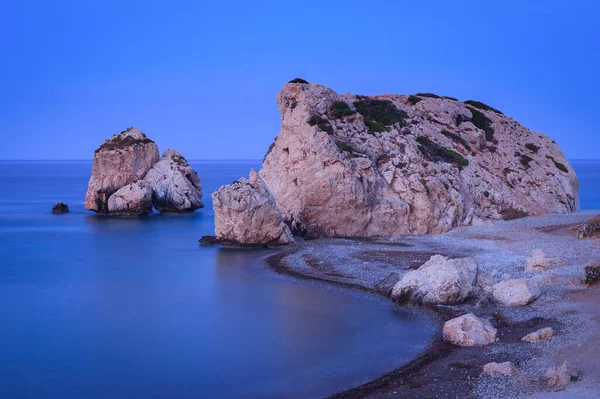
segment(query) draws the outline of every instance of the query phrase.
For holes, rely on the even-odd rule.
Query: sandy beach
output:
[[[477,262],[480,275],[493,279],[533,277],[539,282],[543,295],[527,306],[505,307],[495,304],[484,295],[478,295],[465,303],[454,306],[414,307],[432,315],[438,324],[439,333],[429,347],[415,360],[368,383],[331,396],[335,398],[382,398],[399,397],[422,398],[452,398],[461,397],[484,398],[579,398],[592,397],[600,388],[600,354],[597,344],[600,311],[596,305],[600,299],[600,287],[584,285],[584,264],[600,262],[600,240],[596,238],[578,239],[572,228],[596,215],[599,211],[587,211],[572,214],[531,217],[510,221],[489,222],[485,226],[456,228],[446,234],[412,237],[398,237],[383,241],[340,239],[322,239],[306,241],[285,249],[267,259],[267,264],[275,271],[298,278],[314,280],[347,288],[387,296],[390,288],[383,281],[394,272],[400,276],[420,266],[436,253],[451,257],[471,257]],[[441,331],[444,321],[469,312],[489,320],[498,330],[498,341],[491,345],[479,347],[459,347],[443,341]],[[566,359],[580,372],[580,378],[559,392],[552,392],[544,375],[548,368],[560,365]],[[555,269],[532,273],[524,273],[525,260],[536,248],[563,260],[565,265]],[[519,373],[511,377],[489,377],[481,374],[484,363],[513,361]],[[543,327],[552,327],[556,334],[548,340],[535,343],[523,343],[520,338]]]

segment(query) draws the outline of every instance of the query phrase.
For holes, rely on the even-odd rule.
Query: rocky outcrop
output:
[[[137,128],[129,128],[105,141],[95,152],[92,170],[92,176],[89,182],[85,202],[85,209],[92,210],[100,214],[108,214],[116,216],[130,216],[151,213],[153,205],[159,212],[191,212],[203,206],[201,199],[202,189],[198,175],[180,153],[173,149],[166,150],[160,159],[157,145]]]
[[[294,242],[292,234],[266,185],[256,172],[252,169],[249,179],[242,178],[230,185],[221,187],[218,191],[212,194],[213,203],[215,214],[215,235],[221,243],[232,245],[253,246],[263,246],[288,244]]]
[[[127,185],[118,190],[109,197],[108,204],[108,210],[111,215],[120,216],[138,216],[147,214],[152,212],[152,190],[148,184],[142,180]]]
[[[555,257],[549,255],[541,250],[537,249],[532,252],[531,257],[527,258],[526,261],[524,270],[528,273],[533,273],[561,267],[565,265],[565,263],[562,259]]]
[[[529,334],[528,334],[521,339],[521,341],[529,343],[532,343],[541,341],[546,340],[554,336],[554,331],[551,327],[547,327],[538,330]]]
[[[398,302],[408,302],[426,304],[453,304],[461,302],[468,298],[474,291],[478,268],[474,260],[469,258],[453,259],[439,255],[434,255],[424,264],[416,270],[408,272],[394,287],[392,293],[392,299]]]
[[[460,346],[479,346],[491,344],[496,341],[497,330],[491,324],[488,320],[484,320],[479,318],[472,313],[471,313],[452,319],[446,322],[443,327],[443,336],[444,340]]]
[[[529,130],[500,112],[478,102],[464,102],[432,95],[398,95],[360,96],[349,94],[340,95],[327,87],[301,83],[287,83],[276,99],[282,118],[281,132],[265,157],[260,172],[286,222],[290,224],[295,234],[313,236],[370,237],[444,232],[457,225],[491,219],[504,219],[549,213],[567,213],[578,209],[578,182],[574,171],[554,141],[547,137]]]
[[[92,175],[90,179],[84,205],[85,209],[90,210],[103,214],[109,213],[108,202],[111,195],[124,186],[142,179],[154,164],[158,161],[159,153],[156,144],[137,128],[130,128],[108,139],[95,151],[92,169]]]
[[[198,175],[191,167],[183,156],[178,151],[171,149],[167,149],[161,158],[147,173],[144,179],[153,190],[152,199],[155,208],[161,213],[176,212],[191,212],[204,206],[201,200],[202,194],[202,188]]]
[[[512,362],[509,361],[501,363],[493,362],[485,364],[483,368],[483,374],[493,377],[497,377],[512,376],[516,375],[518,371]]]
[[[53,205],[52,212],[54,214],[61,214],[68,213],[69,211],[68,205],[63,203],[61,200]]]
[[[520,279],[509,279],[501,281],[492,287],[492,294],[494,301],[505,306],[524,306],[534,301],[541,295],[541,291],[537,282],[532,279],[522,278]]]

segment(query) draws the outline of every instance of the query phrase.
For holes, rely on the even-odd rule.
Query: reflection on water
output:
[[[403,363],[425,346],[431,331],[425,328],[426,322],[414,314],[396,311],[391,304],[363,296],[300,284],[267,272],[259,260],[273,251],[203,248],[198,245],[198,238],[213,231],[210,197],[205,197],[206,208],[190,215],[154,215],[135,219],[96,217],[83,210],[83,200],[90,167],[88,163],[46,164],[0,163],[0,260],[0,328],[0,398],[129,398],[134,397],[193,398],[318,397],[369,380]],[[207,194],[258,165],[202,163],[195,165],[202,179]],[[71,213],[59,216],[50,214],[51,205],[59,199],[69,204]]]

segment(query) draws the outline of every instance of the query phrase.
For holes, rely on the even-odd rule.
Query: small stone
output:
[[[483,368],[483,373],[489,376],[493,377],[512,376],[516,375],[518,371],[512,362],[508,361],[507,362],[499,363],[493,362],[485,364]]]
[[[492,288],[492,293],[494,301],[506,306],[524,306],[534,301],[541,295],[541,291],[536,281],[531,279],[521,278],[523,279],[514,279],[504,280],[496,284]]]
[[[548,385],[551,389],[552,388],[557,391],[564,389],[568,384],[569,382],[578,380],[579,375],[578,371],[571,366],[566,360],[561,366],[548,369],[545,376],[549,378]]]
[[[484,320],[479,318],[472,313],[469,313],[450,320],[445,323],[443,327],[443,339],[456,345],[461,346],[481,346],[491,344],[496,341],[497,331],[488,320]]]
[[[550,338],[554,335],[554,331],[551,327],[547,327],[538,330],[527,335],[522,338],[521,341],[529,343],[532,343],[549,339]]]
[[[533,252],[531,257],[527,258],[525,265],[525,272],[529,273],[533,273],[546,270],[557,268],[565,265],[565,263],[562,259],[555,257],[554,258],[541,250],[537,249],[533,251]]]
[[[599,281],[600,279],[600,265],[598,264],[587,264],[584,269],[584,273],[585,283],[588,284],[593,284]]]
[[[68,205],[63,203],[61,200],[53,205],[52,212],[54,214],[61,214],[68,213],[69,211]]]

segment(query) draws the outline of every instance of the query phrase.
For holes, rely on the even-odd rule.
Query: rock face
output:
[[[152,212],[152,190],[148,184],[142,180],[132,183],[131,183],[118,190],[109,197],[108,204],[108,210],[111,215],[122,216],[137,216],[147,214]]]
[[[190,212],[203,207],[201,199],[202,195],[202,188],[198,175],[191,167],[183,156],[175,150],[167,149],[163,154],[160,160],[152,166],[145,176],[144,179],[153,190],[152,200],[155,208],[161,213],[172,212]]]
[[[546,340],[554,336],[554,331],[551,327],[547,327],[538,330],[529,334],[525,336],[521,339],[523,342],[532,343],[541,341]]]
[[[564,389],[570,382],[578,379],[579,375],[578,371],[572,367],[569,363],[565,361],[562,365],[558,367],[550,368],[546,373],[546,378],[549,378],[548,386],[558,391]]]
[[[534,301],[541,295],[541,291],[536,281],[531,279],[521,278],[523,279],[512,279],[504,280],[496,284],[492,288],[492,294],[493,298],[496,302],[506,306],[524,306]]]
[[[480,319],[472,313],[471,313],[452,319],[446,322],[443,327],[443,336],[444,340],[460,346],[479,346],[491,344],[496,341],[497,330],[493,327],[489,321]]]
[[[84,205],[85,209],[104,214],[109,213],[108,205],[109,197],[119,189],[144,177],[153,164],[158,161],[159,153],[156,144],[137,128],[130,128],[108,139],[95,151],[92,169],[92,175],[90,179]]]
[[[221,187],[218,191],[212,194],[215,216],[215,235],[220,242],[234,245],[253,246],[281,245],[295,242],[292,234],[266,185],[256,172],[252,169],[249,179],[242,178],[230,185]]]
[[[478,268],[474,260],[468,258],[452,259],[439,255],[435,255],[418,269],[407,273],[394,287],[392,291],[392,297],[395,301],[402,302],[410,301],[414,303],[431,304],[453,304],[461,302],[468,298],[474,290]]]
[[[494,377],[512,376],[516,375],[518,371],[512,362],[506,361],[508,362],[499,363],[493,362],[485,364],[483,368],[483,373],[489,376]]]
[[[486,219],[504,219],[549,213],[566,213],[578,210],[578,182],[574,171],[554,141],[547,137],[529,130],[498,111],[477,102],[462,102],[429,94],[412,96],[390,94],[375,96],[339,95],[329,88],[315,84],[287,83],[276,98],[282,118],[281,131],[266,156],[259,174],[264,180],[284,218],[295,234],[313,236],[364,237],[440,233],[464,223],[479,223]]]
[[[54,214],[61,214],[68,213],[69,211],[68,205],[63,203],[61,200],[53,205],[52,212]]]
[[[525,272],[529,273],[533,273],[546,270],[557,268],[565,265],[565,262],[559,258],[553,257],[538,249],[533,251],[533,252],[531,257],[527,258],[525,265]]]

